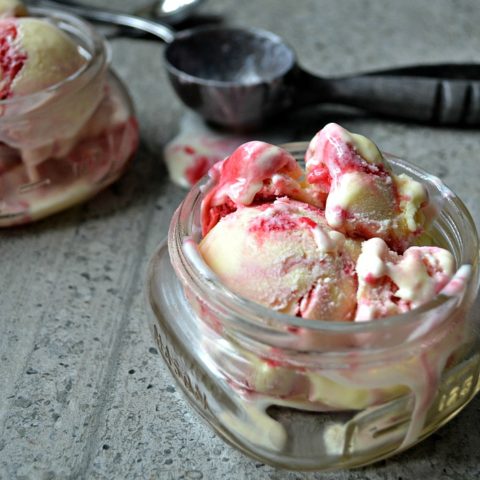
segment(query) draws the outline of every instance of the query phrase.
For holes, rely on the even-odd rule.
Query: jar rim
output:
[[[46,7],[33,7],[28,6],[29,17],[49,19],[54,21],[68,33],[65,27],[68,26],[75,28],[90,44],[88,51],[90,55],[84,65],[79,69],[61,81],[42,89],[29,94],[13,96],[13,97],[0,100],[0,108],[13,106],[26,103],[35,105],[53,94],[61,94],[63,90],[67,91],[72,88],[76,87],[75,83],[81,83],[80,80],[86,77],[88,73],[94,74],[110,62],[110,51],[103,37],[92,25],[75,15],[52,8]]]
[[[211,293],[218,293],[222,306],[234,314],[234,320],[230,323],[236,323],[245,332],[252,330],[263,331],[268,333],[285,331],[285,327],[295,327],[316,332],[351,334],[378,332],[390,330],[394,327],[406,326],[418,320],[418,316],[445,306],[452,306],[460,302],[464,295],[452,296],[440,292],[432,299],[420,306],[405,313],[361,322],[344,322],[329,320],[312,320],[281,313],[240,296],[221,283],[213,273],[208,279],[202,273],[184,254],[182,246],[183,239],[190,236],[191,232],[177,227],[184,217],[191,221],[195,208],[200,208],[201,198],[207,188],[208,176],[205,176],[191,189],[173,217],[168,241],[171,258],[181,258],[180,264],[174,267],[177,272],[193,281],[198,293],[209,293],[208,301],[218,305],[218,299]],[[464,203],[441,179],[398,157],[384,152],[385,156],[391,161],[394,171],[396,166],[405,169],[409,172],[430,182],[457,213],[468,227],[468,232],[462,232],[469,236],[470,247],[467,251],[461,250],[461,256],[457,261],[457,275],[462,265],[469,264],[473,270],[467,282],[467,289],[476,291],[478,287],[479,240],[474,221]],[[293,154],[306,151],[309,142],[292,142],[280,146]],[[260,316],[270,319],[268,323],[260,323],[254,318]],[[205,267],[210,271],[209,267],[205,263]]]

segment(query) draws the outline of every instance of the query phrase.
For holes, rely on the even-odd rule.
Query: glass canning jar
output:
[[[49,21],[69,35],[79,47],[86,61],[81,69],[61,82],[43,90],[31,94],[14,96],[0,101],[0,226],[8,226],[31,222],[57,212],[89,198],[114,181],[123,173],[138,144],[138,128],[130,98],[125,88],[109,67],[109,53],[104,40],[91,26],[74,16],[45,8],[29,8],[29,15]]]
[[[201,239],[200,204],[209,186],[206,177],[193,188],[173,216],[167,240],[161,244],[151,260],[148,274],[147,293],[152,312],[152,328],[155,340],[170,370],[192,405],[224,439],[252,457],[275,466],[301,470],[318,470],[361,466],[402,451],[429,435],[456,415],[473,397],[479,389],[479,315],[472,311],[479,283],[479,242],[474,223],[462,202],[439,179],[400,159],[389,155],[394,172],[407,174],[426,185],[430,195],[441,208],[426,241],[449,249],[455,257],[457,272],[447,287],[430,302],[405,314],[366,322],[332,322],[308,320],[278,313],[242,298],[225,288],[202,260],[194,245]],[[307,144],[296,143],[285,146],[299,161],[303,158]]]

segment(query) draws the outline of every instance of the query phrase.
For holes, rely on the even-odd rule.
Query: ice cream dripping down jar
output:
[[[452,275],[428,301],[410,310],[371,320],[331,321],[327,316],[339,314],[335,309],[321,310],[321,320],[312,320],[291,312],[277,311],[239,295],[210,268],[201,252],[206,233],[202,207],[215,187],[212,178],[204,177],[188,194],[173,216],[167,240],[160,245],[150,262],[147,283],[147,295],[152,313],[151,329],[163,358],[191,405],[223,439],[251,457],[275,466],[295,470],[328,470],[366,465],[405,450],[428,436],[459,413],[479,390],[479,318],[472,309],[479,283],[478,260],[479,244],[474,222],[460,199],[436,177],[397,157],[386,156],[394,173],[402,178],[406,175],[423,186],[439,208],[426,234],[416,239],[412,245],[436,245],[450,252],[453,263]],[[285,151],[301,163],[308,148],[307,142],[283,145]],[[302,210],[299,224],[311,225],[314,215]],[[340,237],[330,233],[331,242],[316,238],[317,245],[328,245]],[[252,276],[248,280],[252,285],[261,284],[262,278]],[[237,230],[228,239],[236,247]],[[293,270],[298,263],[290,258],[287,267]],[[328,296],[335,295],[335,288],[328,285]],[[262,214],[275,206],[260,207]],[[272,223],[275,236],[280,224]]]
[[[33,222],[88,199],[113,182],[124,172],[138,145],[138,128],[132,103],[126,89],[109,67],[109,52],[105,41],[91,26],[74,16],[45,8],[30,8],[27,12],[22,10],[21,16],[0,18],[2,68],[0,110],[0,226],[5,227]]]

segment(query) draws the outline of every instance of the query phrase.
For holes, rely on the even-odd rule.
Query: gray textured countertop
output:
[[[464,479],[480,478],[479,447],[480,397],[473,401],[459,417],[418,446],[401,455],[365,469],[324,474],[284,472],[256,462],[229,447],[206,426],[184,400],[156,350],[147,325],[143,288],[147,261],[167,231],[171,214],[185,193],[170,183],[162,163],[162,146],[175,132],[183,110],[170,88],[162,67],[162,44],[143,40],[112,40],[113,67],[126,82],[135,101],[141,127],[142,143],[132,167],[119,182],[89,202],[34,225],[0,231],[0,479],[127,478],[203,479],[235,478],[270,479],[409,479],[413,478]],[[221,14],[229,22],[266,28],[281,34],[296,50],[301,64],[325,75],[420,62],[453,61],[480,61],[480,10],[477,0],[398,1],[346,0],[265,0],[261,1],[209,0],[202,11]],[[400,154],[440,177],[462,197],[480,225],[479,134],[474,130],[437,129],[365,118],[345,118],[345,127],[372,137],[383,150]],[[319,113],[306,126],[290,125],[275,134],[279,141],[305,140],[331,118]],[[131,8],[134,1],[110,1],[110,6]]]

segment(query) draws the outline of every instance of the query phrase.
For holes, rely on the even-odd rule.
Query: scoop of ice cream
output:
[[[315,200],[303,188],[300,182],[303,172],[293,156],[280,147],[259,141],[251,141],[240,146],[225,160],[214,165],[209,172],[213,184],[202,202],[202,227],[204,235],[214,226],[223,215],[233,211],[240,206],[246,206],[258,201],[272,200],[281,196],[285,196],[308,203],[316,204]]]
[[[28,14],[27,10],[23,3],[17,0],[0,0],[0,18],[8,17],[25,16]]]
[[[29,18],[0,19],[0,98],[4,99],[20,95],[26,95],[34,93],[61,82],[81,69],[86,62],[86,58],[82,54],[80,48],[67,34],[45,19]]]
[[[453,255],[446,250],[438,247],[410,247],[401,255],[389,250],[388,246],[382,239],[374,238],[362,243],[362,251],[357,261],[356,270],[358,276],[357,309],[355,320],[362,321],[394,315],[409,311],[433,299],[447,284],[454,274],[455,264]]]
[[[204,238],[198,247],[205,261],[227,287],[244,297],[280,312],[312,319],[339,320],[353,320],[356,303],[356,283],[354,267],[359,250],[359,242],[345,238],[342,233],[334,231],[327,225],[322,211],[315,207],[283,197],[269,203],[248,207],[242,207],[222,218]]]
[[[19,18],[0,19],[0,99],[19,99],[18,102],[5,102],[0,119],[0,141],[20,151],[22,160],[26,166],[30,181],[38,180],[37,166],[49,158],[61,158],[69,154],[81,135],[85,125],[92,116],[105,93],[104,88],[105,83],[104,68],[99,68],[89,79],[88,83],[74,80],[89,66],[89,58],[85,51],[66,33],[47,19],[25,17]],[[68,80],[70,88],[59,91],[53,88],[48,89]],[[45,92],[33,101],[29,95]],[[22,117],[21,123],[14,120],[18,117]]]
[[[351,133],[338,125],[331,123],[324,127],[310,142],[305,158],[307,177],[312,195],[325,202],[325,214],[328,224],[333,228],[349,235],[365,238],[379,237],[384,239],[393,249],[401,251],[407,247],[413,238],[421,232],[425,222],[424,210],[428,201],[427,191],[423,186],[406,175],[394,175],[376,145],[366,137]]]

